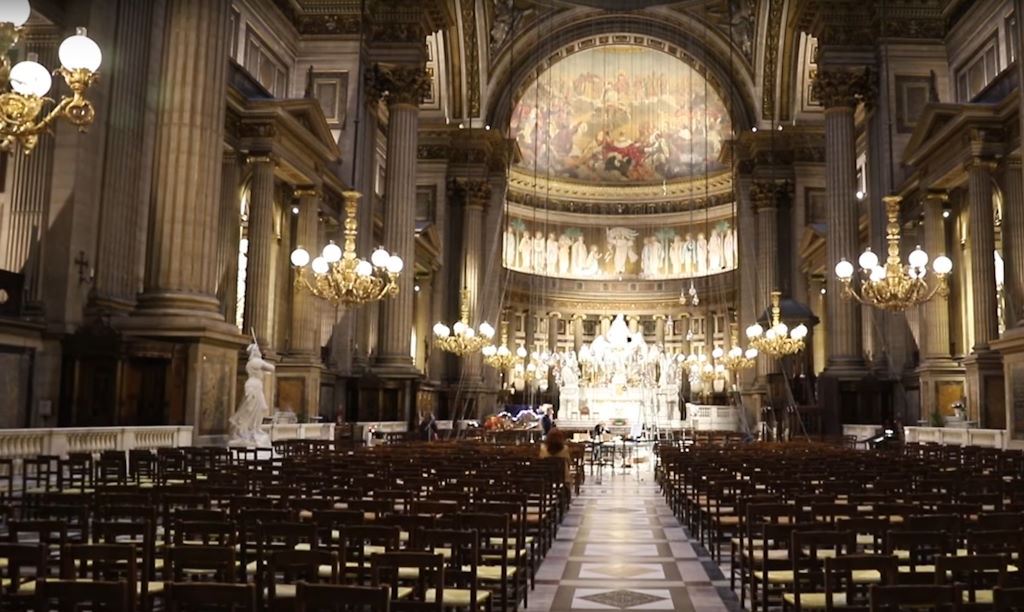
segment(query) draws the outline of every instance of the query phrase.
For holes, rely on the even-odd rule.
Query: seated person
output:
[[[564,481],[568,487],[572,483],[571,465],[572,459],[571,454],[567,445],[566,447],[564,434],[556,428],[549,431],[541,445],[540,452],[540,458],[557,457],[564,459],[565,469]]]
[[[603,421],[596,424],[592,430],[591,434],[591,438],[596,441],[601,441],[603,435],[609,432]]]

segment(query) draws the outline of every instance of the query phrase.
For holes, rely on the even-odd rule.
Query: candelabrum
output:
[[[728,370],[733,373],[735,379],[738,380],[738,375],[739,371],[751,368],[756,365],[756,358],[758,354],[758,350],[754,347],[750,347],[744,351],[739,345],[737,329],[735,323],[731,327],[731,349],[727,352],[720,347],[716,347],[712,353],[713,357]]]
[[[930,286],[926,279],[929,256],[919,245],[909,254],[907,266],[902,263],[900,255],[900,244],[901,236],[899,219],[901,198],[897,196],[884,197],[887,213],[887,256],[884,266],[879,264],[878,256],[868,247],[858,258],[862,279],[859,293],[853,286],[854,266],[844,258],[835,267],[835,273],[842,286],[842,296],[847,299],[854,299],[864,304],[892,311],[899,312],[928,301],[936,295],[945,297],[949,292],[947,278],[952,269],[952,261],[944,255],[935,258],[931,265],[936,279]]]
[[[776,357],[795,354],[803,350],[806,336],[808,332],[807,327],[802,323],[791,329],[781,321],[781,311],[780,307],[781,293],[775,290],[771,295],[771,327],[765,331],[760,324],[756,322],[747,328],[746,333],[751,346],[760,352]]]
[[[84,96],[85,92],[95,81],[102,58],[100,47],[87,36],[85,28],[77,28],[76,33],[63,41],[58,50],[61,66],[53,72],[62,76],[71,91],[71,96],[64,96],[44,115],[43,108],[55,101],[48,97],[52,84],[51,72],[39,63],[35,54],[29,53],[24,61],[11,65],[7,52],[16,46],[24,24],[29,18],[31,10],[28,0],[3,0],[0,4],[0,47],[4,52],[0,61],[0,131],[0,147],[9,151],[17,141],[26,154],[31,152],[43,132],[58,118],[63,118],[83,131],[92,123],[95,115],[94,107]]]
[[[341,306],[350,307],[396,295],[399,289],[397,281],[404,266],[402,258],[380,247],[372,253],[369,261],[357,258],[355,250],[357,231],[357,222],[356,218],[359,193],[346,192],[346,217],[344,225],[344,251],[332,241],[324,247],[320,256],[310,259],[310,253],[300,246],[291,253],[291,262],[297,271],[295,283],[320,298]],[[307,265],[313,274],[306,273]]]
[[[450,327],[440,322],[435,323],[433,329],[436,345],[443,350],[460,356],[479,351],[489,344],[493,337],[495,331],[491,325],[485,321],[481,323],[478,330],[469,325],[468,290],[463,289],[461,293],[460,319]]]
[[[512,368],[520,358],[507,346],[508,338],[508,322],[503,320],[501,323],[501,345],[496,345],[492,344],[482,348],[483,360],[485,364],[498,370],[503,373]]]

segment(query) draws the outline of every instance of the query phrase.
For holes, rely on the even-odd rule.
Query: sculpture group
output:
[[[261,427],[263,419],[268,413],[268,406],[264,392],[264,374],[275,371],[275,366],[263,359],[258,345],[255,341],[247,347],[248,359],[245,368],[248,377],[243,387],[243,397],[237,410],[229,419],[230,429],[229,446],[271,447],[271,440]]]

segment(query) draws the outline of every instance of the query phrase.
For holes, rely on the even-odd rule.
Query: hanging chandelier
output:
[[[508,322],[504,320],[501,323],[501,342],[499,346],[493,344],[483,347],[482,351],[484,363],[489,366],[503,372],[503,373],[513,367],[520,358],[508,347]]]
[[[596,337],[592,343],[582,345],[577,357],[582,379],[596,385],[610,385],[618,387],[653,383],[654,373],[650,365],[657,363],[657,351],[649,351],[641,333],[631,332],[622,314],[618,314],[613,320],[607,332]]]
[[[4,50],[0,64],[0,84],[5,91],[0,94],[0,148],[10,150],[15,143],[20,143],[24,153],[29,154],[37,143],[39,135],[47,131],[50,125],[60,117],[84,131],[92,123],[95,113],[93,106],[83,95],[95,81],[102,58],[100,47],[87,36],[85,28],[77,28],[76,33],[63,41],[57,51],[61,66],[53,72],[61,75],[72,92],[71,96],[65,96],[40,118],[43,108],[54,100],[47,97],[52,85],[51,72],[39,63],[36,54],[29,53],[26,59],[11,66],[7,52],[16,46],[23,26],[30,16],[31,8],[28,0],[4,0],[0,5],[0,49]]]
[[[735,375],[741,370],[752,368],[756,365],[756,358],[758,354],[758,349],[751,346],[745,351],[739,346],[737,329],[735,323],[731,327],[731,348],[727,353],[720,347],[716,347],[712,353],[713,357],[723,365],[724,367]]]
[[[369,261],[356,257],[357,215],[359,192],[345,192],[346,219],[344,225],[344,251],[332,241],[322,249],[321,255],[311,260],[310,253],[300,246],[291,253],[291,262],[297,271],[295,285],[304,288],[317,297],[328,301],[336,306],[351,307],[397,295],[399,289],[397,280],[404,266],[402,258],[380,247],[372,253]],[[307,265],[312,269],[312,279],[306,272]]]
[[[435,323],[433,329],[436,345],[443,350],[460,356],[480,351],[489,344],[494,335],[495,331],[491,325],[485,321],[481,323],[478,330],[469,325],[468,289],[462,289],[460,296],[460,319],[450,327],[440,322]]]
[[[931,265],[936,279],[930,284],[926,279],[929,256],[919,245],[907,256],[908,265],[902,263],[900,255],[900,244],[901,236],[899,220],[900,196],[886,196],[884,200],[888,218],[886,239],[888,253],[884,266],[879,264],[878,256],[869,247],[858,257],[862,279],[859,293],[853,286],[854,266],[844,258],[835,266],[835,273],[843,288],[842,294],[845,299],[856,299],[860,303],[895,312],[901,312],[930,300],[937,295],[944,297],[949,293],[947,278],[952,269],[952,261],[944,255],[935,258]]]
[[[771,327],[765,331],[760,324],[756,322],[747,328],[746,332],[750,345],[758,351],[775,357],[795,354],[803,350],[808,329],[803,323],[790,330],[781,320],[781,293],[774,290],[771,294]]]

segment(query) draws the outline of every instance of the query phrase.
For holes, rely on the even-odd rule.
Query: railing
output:
[[[864,443],[868,440],[875,437],[881,433],[882,429],[879,425],[850,424],[843,424],[842,427],[843,436],[854,438],[858,443]]]
[[[1005,449],[1007,442],[1007,431],[1002,429],[975,429],[944,427],[930,427],[910,426],[904,428],[905,442],[910,443],[929,443],[962,446],[976,446]]]
[[[269,435],[271,441],[295,439],[313,439],[334,440],[334,423],[294,423],[282,424],[278,424],[272,424],[262,425],[263,431]]]
[[[193,437],[193,428],[189,426],[158,426],[152,427],[42,428],[20,429],[0,429],[0,458],[22,458],[44,454],[48,455],[65,456],[69,453],[83,452],[96,453],[106,450],[152,449],[166,447],[191,446]]]

